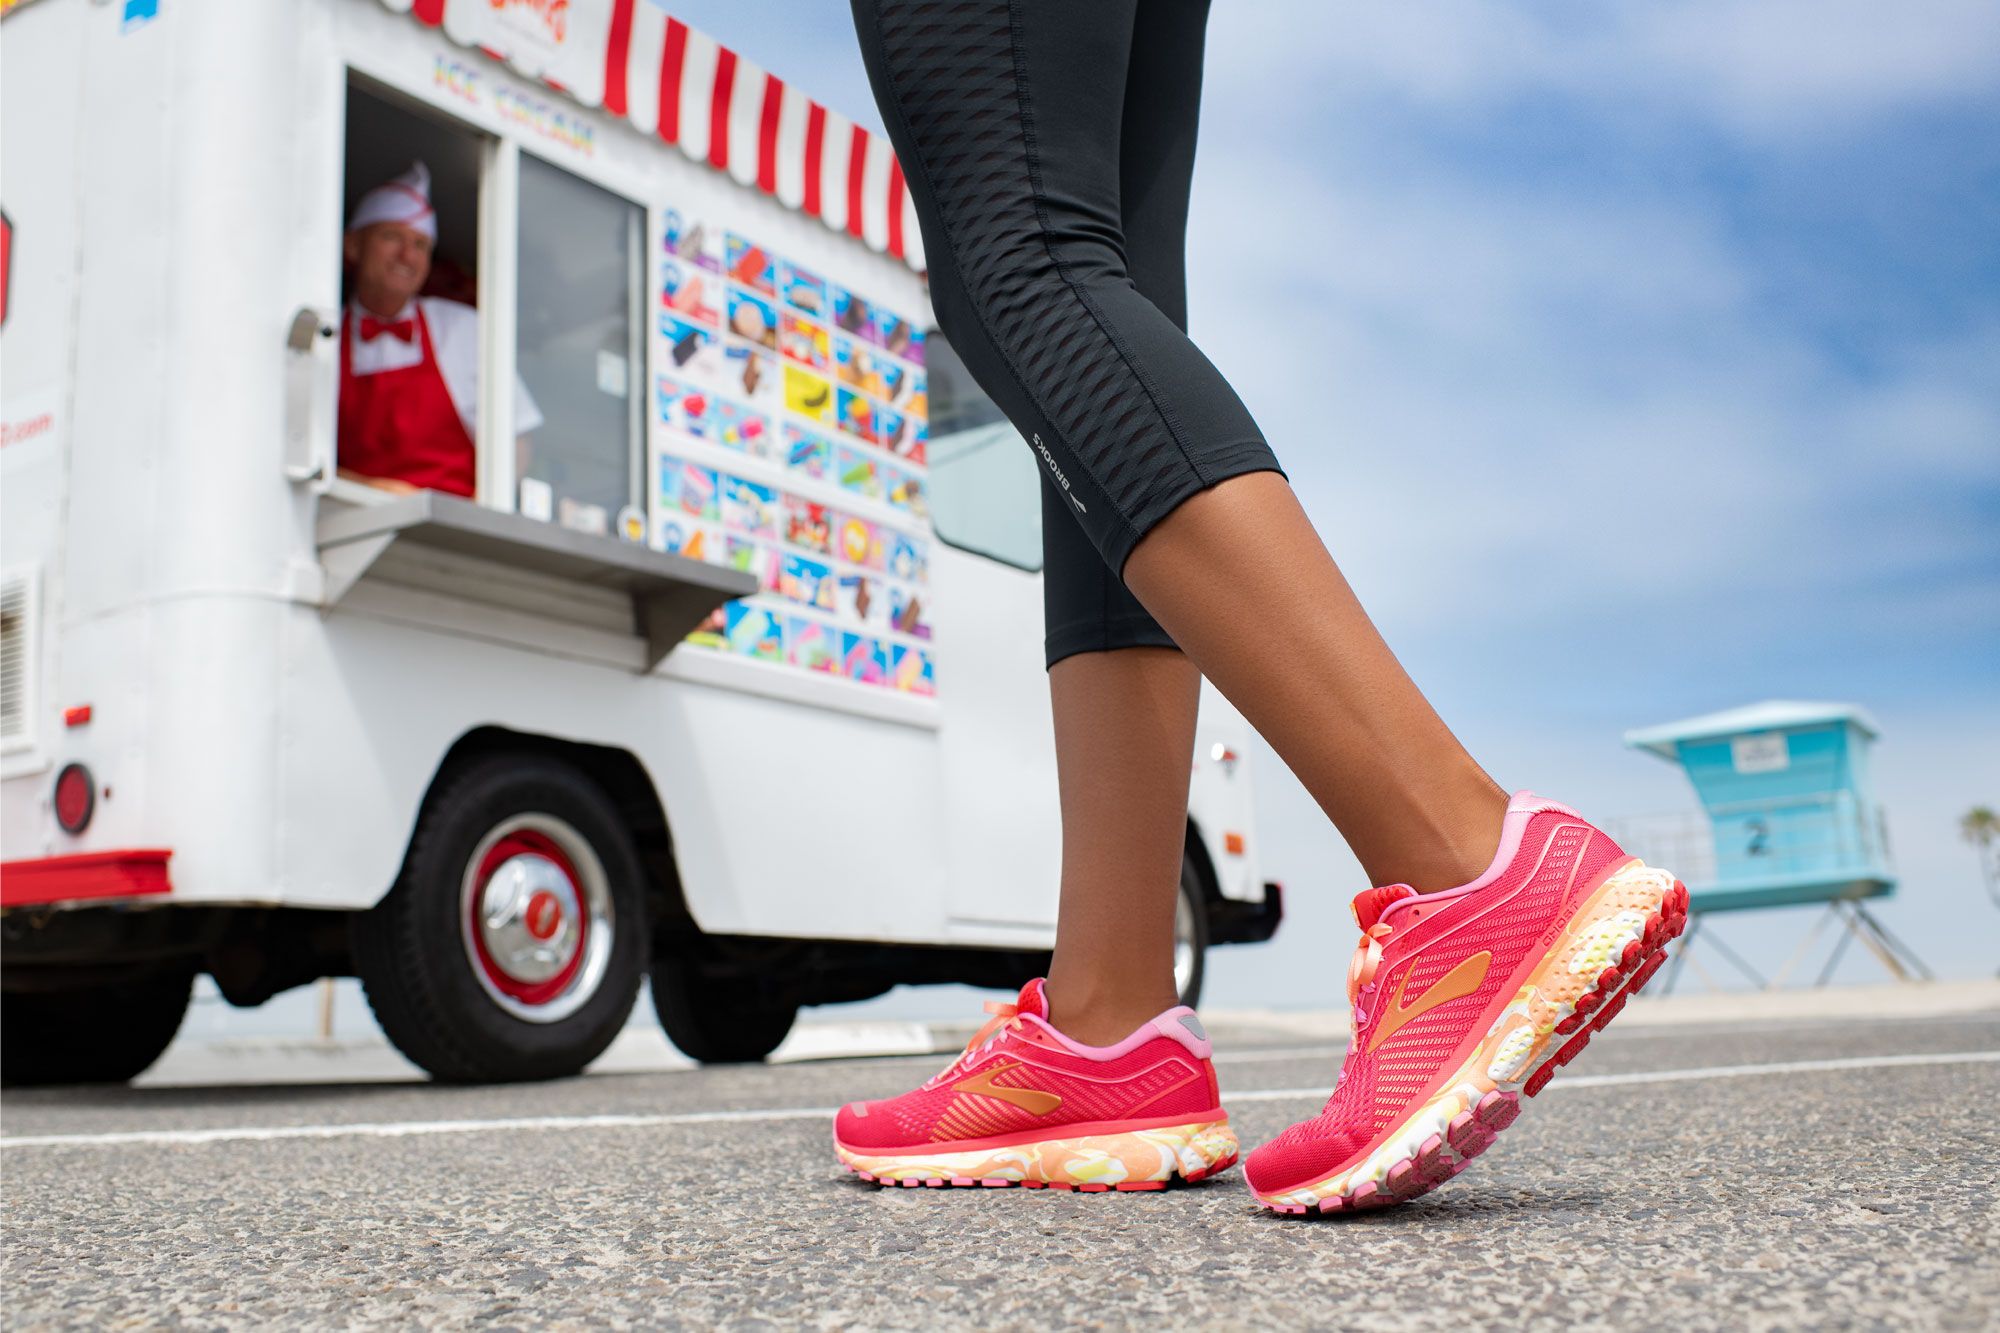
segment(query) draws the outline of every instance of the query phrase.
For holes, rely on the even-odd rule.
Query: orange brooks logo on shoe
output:
[[[1054,1094],[1033,1089],[995,1085],[992,1081],[996,1075],[1023,1067],[1019,1063],[986,1070],[952,1086],[954,1091],[989,1096],[1008,1102],[1034,1115],[1041,1116],[1052,1112],[1062,1104],[1062,1098]]]
[[[1491,959],[1491,952],[1483,951],[1467,957],[1434,983],[1415,1001],[1406,1007],[1402,1002],[1403,992],[1410,976],[1407,970],[1391,997],[1367,1049],[1372,1052],[1405,1024],[1438,1006],[1473,993],[1485,979]]]

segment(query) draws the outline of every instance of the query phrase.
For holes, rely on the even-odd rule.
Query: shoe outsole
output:
[[[1688,890],[1677,878],[1645,922],[1641,936],[1625,945],[1618,960],[1603,969],[1592,988],[1577,998],[1573,1011],[1554,1026],[1553,1033],[1568,1039],[1541,1059],[1517,1091],[1495,1090],[1486,1093],[1475,1106],[1454,1116],[1444,1133],[1428,1136],[1414,1153],[1391,1164],[1380,1183],[1370,1181],[1312,1204],[1282,1202],[1258,1195],[1259,1205],[1281,1215],[1322,1215],[1373,1210],[1419,1198],[1462,1172],[1520,1115],[1522,1095],[1536,1097],[1562,1067],[1569,1065],[1661,968],[1668,957],[1666,946],[1684,931],[1688,913]]]
[[[880,1187],[993,1188],[1053,1189],[1059,1191],[1090,1193],[1107,1192],[1146,1192],[1166,1190],[1170,1187],[1192,1185],[1220,1174],[1236,1164],[1239,1155],[1232,1154],[1210,1167],[1182,1174],[1177,1172],[1165,1180],[1114,1183],[1075,1183],[989,1177],[938,1177],[887,1179],[845,1163],[841,1167],[863,1181]]]

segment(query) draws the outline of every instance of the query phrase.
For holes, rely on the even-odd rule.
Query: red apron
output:
[[[343,318],[338,428],[338,465],[368,477],[399,479],[418,487],[472,497],[476,482],[476,451],[440,373],[428,324],[419,303],[412,314],[423,357],[413,366],[356,376],[351,368],[352,310]]]

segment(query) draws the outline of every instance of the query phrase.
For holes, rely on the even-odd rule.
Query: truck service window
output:
[[[929,460],[932,516],[935,534],[949,544],[1031,571],[1041,568],[1040,473],[1027,444],[996,405],[985,395],[939,329],[926,334],[930,417]]]
[[[491,141],[356,77],[348,87],[340,259],[343,299],[338,407],[338,465],[343,479],[389,492],[425,489],[472,496],[477,486],[477,411],[480,376],[480,317],[477,311],[481,161]]]
[[[521,512],[585,531],[607,533],[640,494],[643,389],[642,328],[637,294],[642,280],[644,213],[640,207],[525,153],[520,162],[517,368],[543,419],[521,447],[519,508]]]

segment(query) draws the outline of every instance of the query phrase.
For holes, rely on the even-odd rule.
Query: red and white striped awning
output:
[[[923,271],[922,240],[901,169],[888,142],[807,97],[763,69],[663,11],[658,0],[382,0],[383,4],[517,69],[588,107],[601,107],[735,178]]]

